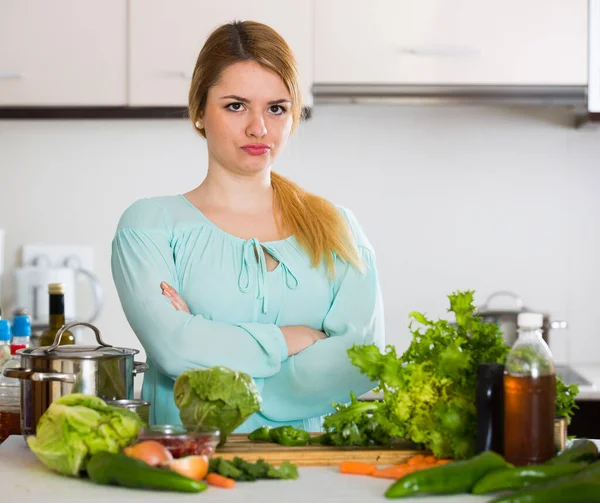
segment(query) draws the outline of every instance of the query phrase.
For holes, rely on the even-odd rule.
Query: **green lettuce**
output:
[[[213,427],[220,430],[220,445],[224,445],[229,435],[251,415],[260,410],[260,396],[257,388],[252,378],[247,374],[233,370],[223,366],[217,366],[206,369],[196,369],[185,371],[176,379],[173,392],[175,403],[179,410],[182,424],[187,427],[193,429],[205,426]]]
[[[71,394],[54,401],[41,417],[36,428],[36,435],[27,438],[27,442],[31,450],[45,466],[64,475],[77,476],[81,470],[85,470],[88,461],[93,454],[104,451],[117,453],[136,439],[143,423],[137,414],[124,408],[109,406],[101,398],[80,394]]]

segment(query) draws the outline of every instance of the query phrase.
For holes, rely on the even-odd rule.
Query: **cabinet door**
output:
[[[1,0],[0,5],[0,106],[85,106],[124,105],[126,101],[126,0]]]
[[[587,54],[587,0],[419,0],[317,0],[315,6],[315,83],[350,83],[415,84],[584,85],[587,80],[586,60]]]
[[[310,87],[312,83],[312,2],[305,0],[257,0],[250,2],[238,0],[223,0],[208,3],[195,0],[130,0],[129,103],[138,106],[186,106],[191,77],[199,52],[209,34],[219,25],[236,20],[252,20],[267,24],[279,32],[286,40],[292,49],[297,60],[302,80],[302,91],[305,104],[310,104]]]

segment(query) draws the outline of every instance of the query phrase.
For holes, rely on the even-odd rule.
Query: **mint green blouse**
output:
[[[255,380],[262,399],[260,412],[252,415],[236,432],[247,432],[263,425],[277,426],[285,423],[311,431],[321,430],[322,416],[333,411],[332,402],[348,402],[351,389],[359,396],[375,385],[351,364],[346,351],[354,344],[384,344],[383,311],[373,249],[351,212],[339,208],[349,223],[365,266],[363,272],[337,259],[335,280],[327,279],[324,267],[313,268],[309,257],[293,236],[280,241],[262,242],[256,239],[245,240],[224,232],[210,221],[182,195],[137,200],[125,211],[120,220],[112,245],[112,273],[125,315],[146,353],[149,368],[144,376],[142,397],[151,402],[150,424],[180,424],[180,419],[173,398],[173,382],[184,370],[222,365],[247,373]],[[304,325],[326,332],[327,338],[288,358],[286,345],[280,326]],[[175,310],[160,289],[162,280],[171,284],[187,303],[192,314]],[[265,251],[280,262],[272,272],[266,270]]]

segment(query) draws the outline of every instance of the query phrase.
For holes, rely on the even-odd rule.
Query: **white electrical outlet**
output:
[[[93,246],[44,245],[39,245],[29,244],[22,247],[22,266],[34,265],[35,260],[39,261],[38,265],[50,267],[65,267],[65,266],[82,268],[93,272],[94,267]],[[65,261],[71,256],[72,260],[68,265]]]

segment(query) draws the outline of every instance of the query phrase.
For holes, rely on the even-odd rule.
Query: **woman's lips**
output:
[[[270,147],[264,144],[249,144],[242,147],[243,150],[251,155],[253,155],[257,156],[266,154],[270,149]]]

